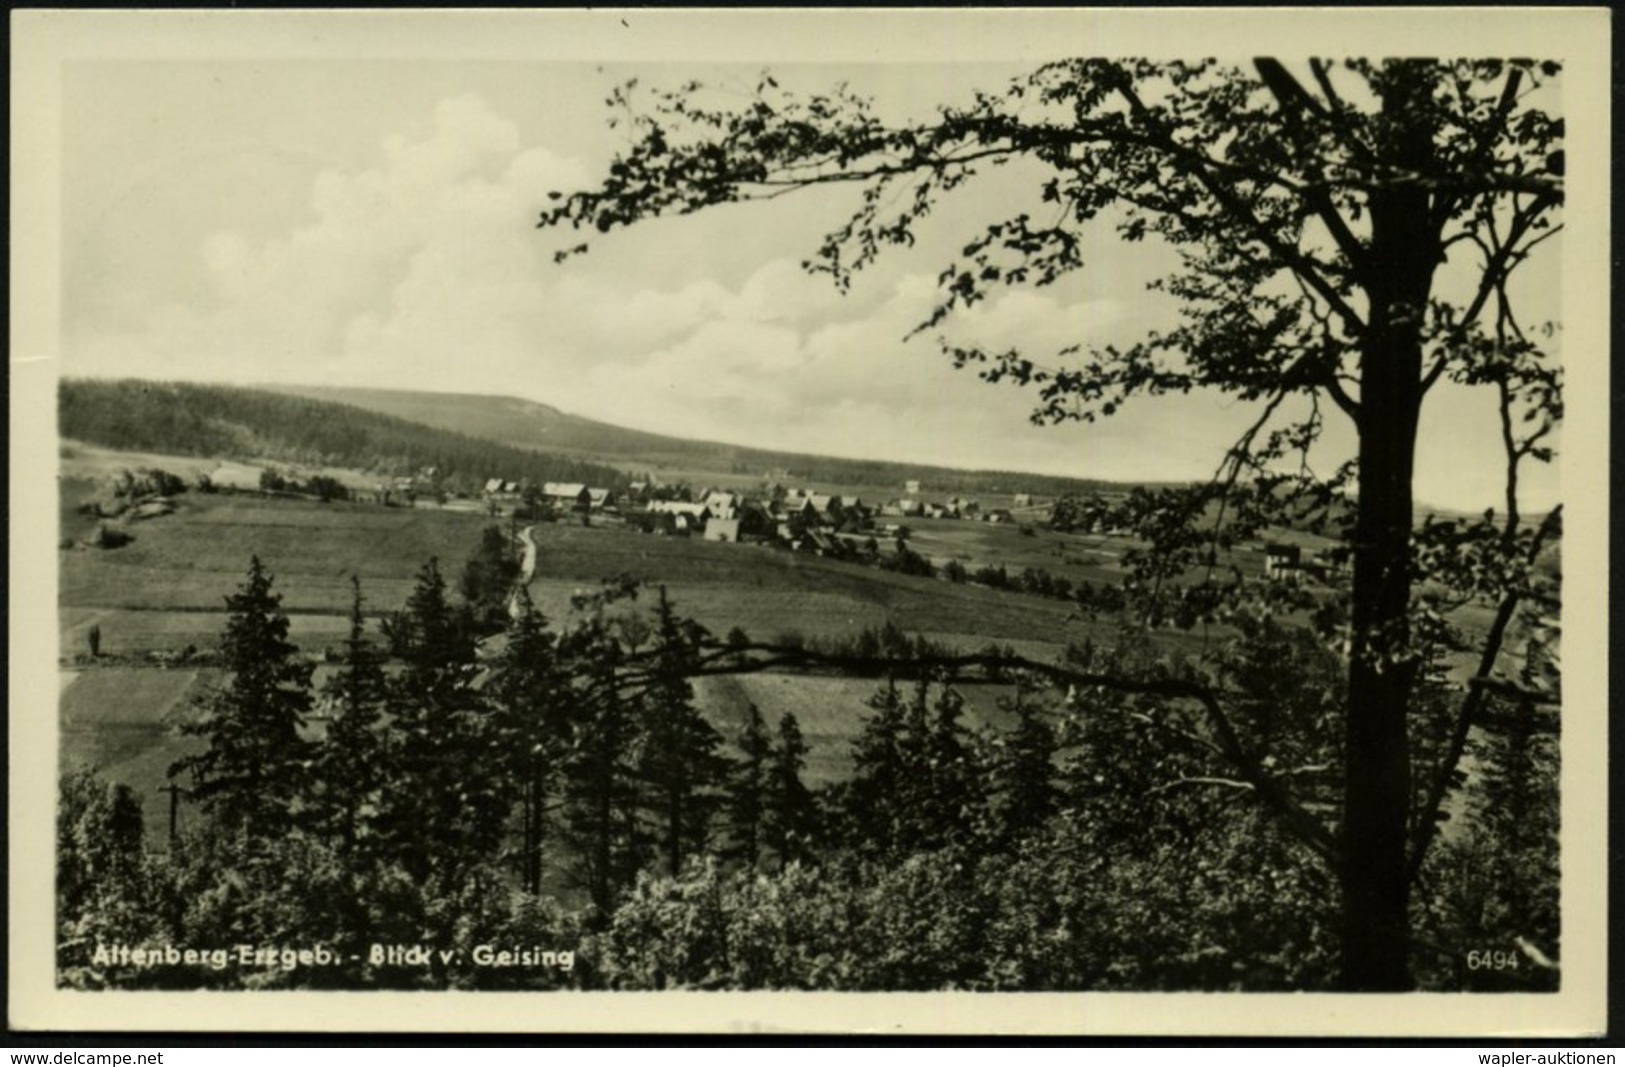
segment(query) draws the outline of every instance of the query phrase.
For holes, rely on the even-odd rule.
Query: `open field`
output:
[[[1031,526],[1032,534],[1023,534],[1020,523],[986,523],[968,520],[914,518],[899,520],[910,530],[909,546],[939,567],[953,558],[972,571],[980,567],[1003,565],[1012,578],[1028,567],[1044,570],[1075,583],[1081,579],[1117,584],[1125,573],[1119,562],[1122,553],[1136,543],[1126,538],[1055,532],[1041,526]]]
[[[423,561],[436,554],[451,585],[489,518],[446,511],[188,492],[176,513],[133,525],[136,541],[118,550],[77,548],[60,551],[62,654],[70,658],[88,651],[87,630],[99,626],[104,663],[65,674],[61,703],[61,764],[94,763],[108,779],[129,784],[144,802],[151,839],[160,842],[167,828],[167,800],[157,792],[171,763],[199,746],[174,730],[175,715],[220,680],[219,672],[129,665],[149,652],[215,648],[224,622],[224,598],[241,584],[250,553],[257,553],[274,575],[296,643],[313,655],[340,641],[346,631],[350,573],[361,575],[369,611],[376,614],[400,608]],[[1111,625],[1068,619],[1070,605],[1015,593],[910,576],[762,547],[647,535],[621,528],[544,524],[534,528],[539,558],[532,590],[539,607],[556,621],[567,617],[570,596],[622,573],[665,585],[678,609],[722,636],[736,625],[757,639],[839,637],[887,622],[969,650],[996,640],[1033,656],[1052,656],[1066,640],[1110,635]],[[817,785],[849,774],[851,741],[861,727],[875,680],[767,675],[700,679],[696,688],[699,705],[731,742],[747,705],[754,702],[773,725],[788,710],[796,713],[810,746],[808,778]],[[969,693],[968,723],[990,721],[997,692]]]
[[[349,607],[349,575],[359,574],[370,612],[393,611],[404,602],[417,569],[433,555],[452,584],[487,518],[437,509],[387,509],[369,505],[186,494],[177,513],[135,525],[136,541],[117,550],[72,549],[60,553],[64,650],[81,648],[86,627],[97,622],[108,652],[207,646],[220,625],[224,598],[239,586],[250,554],[257,554],[274,576],[298,640],[326,641],[343,630],[337,623]],[[796,631],[807,636],[831,636],[889,621],[908,629],[979,646],[992,639],[1055,646],[1096,633],[1098,626],[1072,619],[1068,603],[907,575],[761,547],[645,535],[622,529],[544,524],[537,527],[538,561],[533,593],[545,612],[560,617],[571,593],[623,573],[666,586],[681,610],[722,634],[737,625],[759,639]],[[961,527],[963,536],[989,539],[988,552],[1025,548],[1036,558],[1059,534],[1030,538],[984,524],[937,521],[939,528]]]
[[[780,716],[794,713],[808,747],[805,781],[813,788],[846,779],[852,771],[852,745],[870,711],[867,703],[885,684],[879,680],[786,675],[768,672],[759,674],[700,678],[695,685],[697,705],[731,743],[744,725],[749,705],[759,708],[771,731],[776,731]],[[1010,687],[978,684],[956,687],[967,703],[962,721],[972,731],[987,726],[1007,727],[1013,717],[999,709],[998,700],[1012,696]],[[912,682],[899,684],[906,698],[912,691]]]
[[[179,510],[172,515],[133,525],[134,542],[116,550],[75,549],[61,552],[61,603],[69,607],[125,608],[131,610],[214,611],[240,583],[251,555],[257,555],[275,576],[289,613],[311,612],[340,614],[349,608],[349,575],[358,574],[374,608],[396,608],[410,586],[413,573],[432,556],[440,557],[443,569],[453,574],[472,549],[485,518],[437,509],[387,509],[375,505],[188,493],[178,499]]]
[[[63,772],[81,764],[95,767],[104,779],[128,785],[142,803],[148,841],[162,842],[167,831],[167,800],[156,791],[167,782],[167,770],[175,760],[202,749],[201,741],[179,735],[174,728],[174,713],[180,711],[218,679],[218,672],[140,668],[118,668],[81,671],[62,691],[60,712],[59,765]]]

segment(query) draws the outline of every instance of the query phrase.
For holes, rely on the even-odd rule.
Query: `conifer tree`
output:
[[[720,751],[722,738],[694,707],[692,685],[687,681],[704,631],[693,621],[677,617],[662,586],[655,614],[653,683],[643,697],[638,773],[648,793],[647,806],[657,825],[669,873],[680,874],[684,857],[705,850],[711,816],[716,807],[727,764]]]
[[[931,721],[924,747],[925,762],[917,781],[925,787],[918,806],[924,824],[921,845],[933,848],[964,842],[979,825],[985,804],[979,760],[963,724],[964,699],[953,687],[944,685],[931,707]]]
[[[644,860],[647,838],[639,823],[639,794],[631,760],[638,725],[635,706],[616,689],[615,673],[624,651],[598,620],[571,636],[568,651],[571,661],[582,665],[575,686],[576,718],[571,745],[563,767],[564,837],[573,858],[570,870],[576,883],[586,890],[600,921],[606,920],[621,889],[630,884]]]
[[[515,593],[513,616],[508,626],[506,645],[492,663],[494,678],[488,690],[493,704],[500,747],[507,755],[517,787],[521,842],[519,867],[523,886],[531,893],[539,893],[542,879],[542,845],[548,826],[548,800],[556,784],[568,749],[571,733],[571,703],[567,665],[561,661],[558,639],[534,604],[523,585]]]
[[[811,859],[811,848],[817,824],[814,799],[802,780],[807,749],[796,715],[787,712],[780,718],[777,741],[772,750],[768,789],[763,815],[763,840],[777,857],[781,867]]]
[[[999,820],[1001,837],[1007,844],[1041,829],[1057,809],[1058,793],[1054,781],[1054,760],[1057,744],[1055,731],[1041,716],[1039,707],[1032,701],[1023,699],[1019,690],[1010,706],[1018,720],[1006,739],[996,771],[1001,781],[995,783],[1004,796]]]
[[[631,635],[610,612],[616,603],[638,596],[638,581],[622,576],[604,582],[602,592],[572,597],[573,621],[559,636],[558,655],[569,680],[569,741],[561,767],[562,838],[569,860],[566,870],[574,884],[587,892],[592,908],[585,920],[594,927],[607,923],[620,894],[630,885],[649,857],[650,841],[641,813],[642,798],[636,763],[641,727],[641,707],[637,694],[622,690],[629,654],[647,635]]]
[[[521,575],[521,565],[509,538],[497,524],[485,526],[475,553],[466,563],[460,579],[460,590],[476,628],[487,633],[500,631],[508,621],[510,598]]]
[[[764,834],[766,810],[774,773],[772,741],[759,709],[752,703],[748,708],[745,725],[739,735],[737,744],[743,755],[736,762],[730,776],[728,806],[729,826],[732,837],[732,851],[747,867],[754,868],[760,857]]]
[[[904,755],[907,726],[903,701],[894,680],[888,679],[887,684],[870,698],[868,704],[874,713],[867,718],[853,748],[853,775],[847,791],[847,819],[858,846],[889,853],[900,844],[901,832],[897,821],[902,813],[909,774]]]
[[[288,638],[289,622],[272,587],[273,579],[254,555],[244,586],[225,600],[229,617],[220,648],[231,681],[205,699],[202,717],[184,727],[186,733],[207,739],[207,751],[178,760],[169,770],[172,778],[188,771],[192,776],[192,794],[223,828],[255,838],[271,838],[290,829],[303,802],[311,749],[300,733],[311,704],[312,665],[300,659],[295,645]]]
[[[502,767],[490,715],[471,684],[478,669],[471,631],[445,596],[445,583],[433,558],[421,570],[402,617],[408,634],[405,668],[390,686],[390,758],[394,781],[388,811],[389,831],[405,868],[421,883],[436,869],[453,879],[473,865],[498,853],[505,817]]]
[[[326,687],[334,715],[320,750],[318,763],[327,824],[342,854],[353,855],[360,840],[368,836],[376,819],[385,780],[381,720],[388,693],[382,656],[366,635],[360,579],[352,575],[352,601],[349,632],[345,642],[342,665]]]

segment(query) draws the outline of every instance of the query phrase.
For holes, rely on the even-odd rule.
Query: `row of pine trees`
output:
[[[354,582],[349,632],[323,691],[325,730],[310,730],[318,702],[311,661],[292,644],[271,576],[256,556],[241,591],[230,597],[221,653],[230,679],[183,730],[204,740],[207,748],[176,763],[170,772],[217,831],[249,841],[274,839],[295,831],[322,835],[349,864],[393,864],[419,883],[459,884],[472,869],[500,860],[533,895],[548,888],[582,892],[603,913],[639,871],[653,864],[676,873],[692,855],[714,851],[750,865],[805,859],[816,813],[802,778],[806,748],[794,715],[784,716],[773,732],[753,706],[730,758],[723,735],[696,709],[688,675],[706,633],[676,612],[662,588],[648,620],[616,607],[639,596],[636,585],[616,582],[584,603],[574,626],[555,631],[519,585],[505,627],[493,634],[481,592],[492,587],[489,551],[470,560],[460,604],[450,596],[436,559],[425,564],[403,609],[388,618],[388,649],[369,636],[362,588]]]

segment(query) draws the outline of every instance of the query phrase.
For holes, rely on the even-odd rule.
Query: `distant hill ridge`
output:
[[[266,385],[261,388],[277,393],[344,404],[522,448],[537,448],[637,470],[671,467],[759,477],[770,471],[782,471],[796,480],[839,485],[903,486],[906,481],[919,480],[933,494],[1023,492],[1049,496],[1095,492],[1119,492],[1128,487],[1105,481],[996,470],[965,470],[883,460],[856,460],[768,450],[711,441],[692,440],[629,429],[563,412],[545,403],[498,395],[429,393],[400,390],[317,386]]]
[[[392,475],[411,475],[431,466],[448,485],[472,493],[485,479],[579,482],[610,488],[624,488],[629,478],[614,467],[551,451],[519,447],[332,400],[248,388],[157,381],[64,379],[59,386],[59,433],[63,436],[114,449],[341,467]]]

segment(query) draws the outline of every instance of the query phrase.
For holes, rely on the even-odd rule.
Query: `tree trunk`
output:
[[[667,836],[666,847],[671,877],[675,879],[680,875],[682,862],[683,798],[680,790],[674,788],[668,792],[667,803]]]
[[[1400,991],[1410,987],[1406,849],[1410,795],[1410,768],[1407,721],[1415,669],[1409,645],[1410,549],[1414,453],[1422,393],[1421,329],[1440,245],[1431,224],[1429,195],[1423,186],[1396,180],[1370,197],[1371,239],[1364,283],[1369,299],[1368,328],[1361,349],[1359,487],[1355,532],[1341,873],[1343,986],[1360,991]],[[1432,132],[1420,118],[1428,89],[1419,66],[1397,74],[1384,90],[1385,136],[1379,150],[1402,173],[1426,172],[1432,156]]]
[[[1413,460],[1416,405],[1396,396],[1378,407],[1368,407],[1360,452],[1360,492],[1355,538],[1352,617],[1353,637],[1349,675],[1342,858],[1343,983],[1353,990],[1394,990],[1409,985],[1406,853],[1410,773],[1406,722],[1413,671],[1404,658],[1410,581],[1408,564],[1411,511],[1410,472]],[[1376,394],[1363,388],[1362,404],[1371,406]]]

